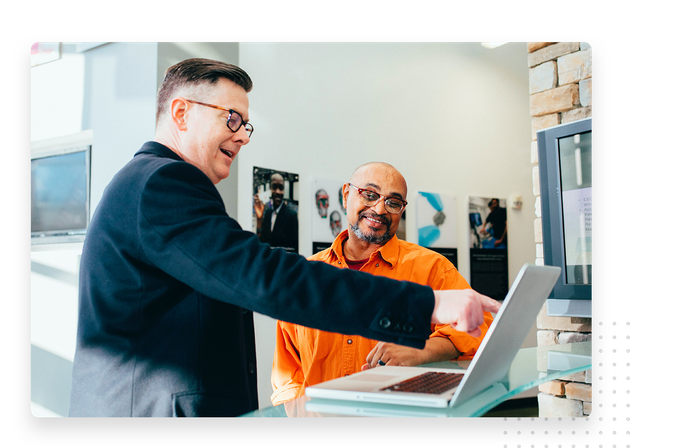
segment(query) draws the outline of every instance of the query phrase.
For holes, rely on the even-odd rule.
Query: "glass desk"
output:
[[[521,349],[516,356],[507,375],[485,390],[456,407],[439,409],[422,407],[393,405],[313,398],[303,396],[282,405],[270,407],[245,414],[241,417],[339,417],[356,416],[379,417],[480,417],[499,404],[525,391],[547,382],[590,369],[592,364],[591,351],[591,341],[583,342]],[[471,361],[429,363],[425,367],[448,368],[465,370]]]

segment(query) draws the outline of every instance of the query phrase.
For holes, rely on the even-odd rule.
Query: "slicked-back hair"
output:
[[[206,84],[215,85],[220,78],[226,78],[243,88],[247,92],[251,92],[253,85],[252,80],[244,70],[234,65],[219,61],[201,58],[190,58],[182,61],[168,68],[163,82],[158,90],[156,120],[169,108],[169,102],[175,92],[185,86],[195,86]]]

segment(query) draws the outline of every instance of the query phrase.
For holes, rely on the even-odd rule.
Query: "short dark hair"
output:
[[[206,83],[213,85],[217,83],[220,78],[225,78],[242,87],[247,92],[251,92],[253,85],[252,80],[246,72],[237,66],[227,63],[210,59],[198,58],[190,58],[182,61],[168,68],[163,82],[159,88],[157,96],[157,105],[156,118],[160,117],[167,110],[168,102],[174,93],[182,87],[187,85],[194,86]]]

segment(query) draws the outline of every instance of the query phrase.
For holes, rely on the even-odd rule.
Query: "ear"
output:
[[[347,208],[347,200],[350,188],[349,183],[345,183],[343,186],[343,206],[346,210]]]
[[[187,114],[189,110],[190,106],[189,102],[180,97],[178,97],[172,100],[170,110],[171,118],[176,127],[180,131],[186,131],[187,129],[186,120],[187,122]]]

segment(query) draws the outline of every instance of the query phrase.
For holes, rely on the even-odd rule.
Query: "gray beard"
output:
[[[359,221],[355,224],[350,226],[350,228],[357,237],[359,239],[368,243],[382,246],[388,242],[394,236],[387,230],[384,234],[380,235],[373,233],[364,233],[359,227]]]

